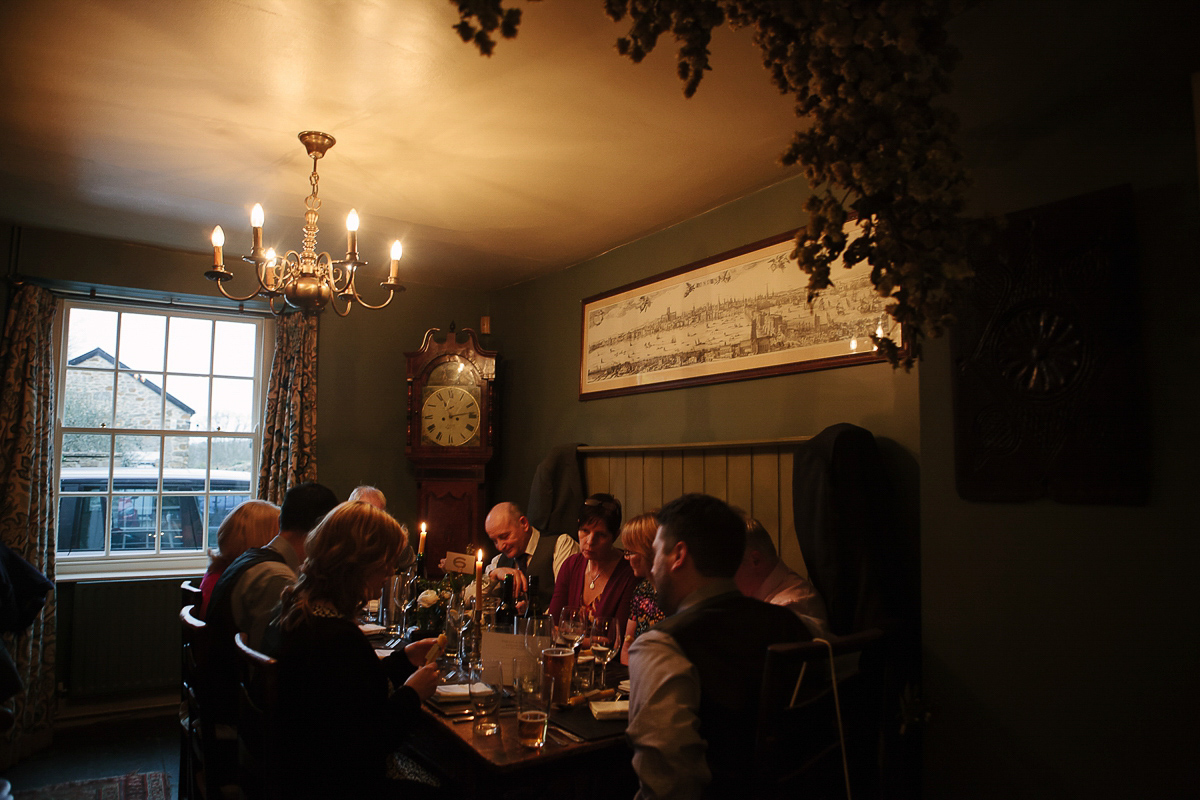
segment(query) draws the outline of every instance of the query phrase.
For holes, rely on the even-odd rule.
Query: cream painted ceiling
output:
[[[361,215],[360,251],[382,272],[392,238],[404,240],[401,282],[485,289],[508,285],[563,268],[796,174],[777,163],[797,124],[789,99],[772,88],[747,31],[719,31],[712,46],[714,68],[691,100],[683,98],[669,38],[640,66],[616,55],[613,43],[628,27],[605,18],[600,0],[555,0],[526,4],[518,38],[502,41],[487,59],[450,29],[458,17],[446,0],[5,0],[0,3],[0,109],[5,141],[0,167],[0,217],[31,225],[203,252],[214,223],[227,231],[227,264],[249,249],[249,208],[261,201],[266,211],[265,243],[280,250],[297,249],[311,163],[295,135],[310,128],[334,135],[338,142],[319,164],[322,213],[318,247],[339,257],[345,246],[344,217],[352,206]]]

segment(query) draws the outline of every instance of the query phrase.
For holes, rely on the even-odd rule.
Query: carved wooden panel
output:
[[[959,494],[969,501],[1024,501],[1047,497],[1064,503],[1145,503],[1149,490],[1149,441],[1140,329],[1132,189],[1118,187],[1011,215],[992,262],[978,265],[975,284],[959,311],[959,321],[952,334],[956,480]]]

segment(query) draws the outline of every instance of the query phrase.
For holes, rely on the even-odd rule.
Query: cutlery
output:
[[[458,724],[473,721],[476,717],[475,713],[466,715],[457,716],[452,720],[452,724]],[[500,716],[506,716],[516,714],[516,709],[503,709],[496,713]]]
[[[584,743],[585,740],[570,732],[562,728],[555,725],[549,725],[549,731],[557,734],[576,743]]]

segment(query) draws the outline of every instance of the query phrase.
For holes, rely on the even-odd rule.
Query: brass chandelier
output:
[[[251,213],[252,251],[241,259],[254,265],[259,288],[245,297],[232,296],[222,285],[234,276],[223,264],[224,233],[219,225],[214,228],[211,239],[214,250],[214,264],[204,275],[216,282],[221,293],[232,301],[243,302],[257,296],[267,297],[273,312],[282,314],[288,306],[309,313],[318,313],[328,304],[340,316],[346,316],[355,302],[369,309],[381,309],[390,303],[396,293],[405,289],[397,280],[399,261],[402,255],[402,245],[398,239],[392,244],[389,277],[379,285],[388,289],[388,299],[377,305],[368,304],[357,292],[355,281],[358,270],[369,263],[360,259],[357,250],[358,214],[352,208],[347,217],[347,251],[345,259],[334,261],[327,252],[316,253],[317,220],[321,202],[318,196],[318,177],[317,163],[336,142],[332,136],[318,131],[303,131],[298,136],[314,163],[310,181],[312,192],[306,201],[303,247],[300,252],[291,250],[280,258],[273,249],[262,249],[264,216],[261,205],[256,204]],[[344,308],[339,308],[336,298],[346,301]],[[283,298],[277,310],[275,298]]]

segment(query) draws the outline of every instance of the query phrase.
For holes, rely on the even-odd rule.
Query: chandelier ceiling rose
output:
[[[298,138],[305,146],[309,156],[315,159],[322,158],[325,154],[336,142],[335,138],[328,134],[317,131],[305,131],[298,134]]]

